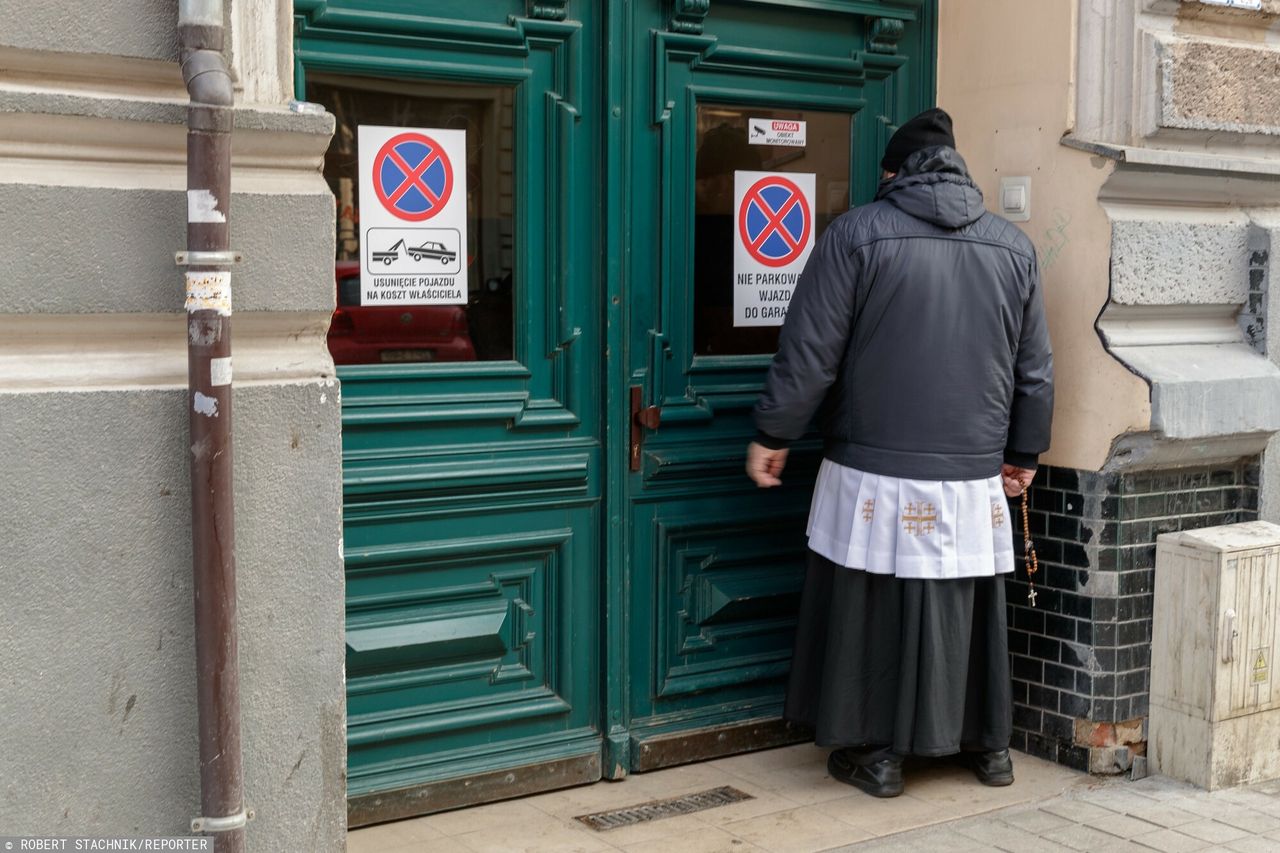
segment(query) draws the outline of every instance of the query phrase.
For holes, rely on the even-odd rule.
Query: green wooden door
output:
[[[817,459],[813,442],[795,454],[784,491],[756,494],[741,472],[752,404],[775,343],[776,329],[736,330],[726,312],[724,271],[732,267],[723,197],[736,169],[810,172],[818,181],[815,227],[875,192],[875,159],[890,125],[931,102],[934,22],[933,0],[295,0],[298,91],[334,114],[337,128],[322,171],[336,198],[335,314],[330,334],[342,397],[349,795],[352,826],[613,776],[799,737],[777,722],[798,590],[807,491]],[[361,270],[358,128],[365,125],[466,130],[467,225],[465,306],[359,305]],[[744,144],[747,119],[805,120],[811,142],[798,152]],[[633,409],[648,410],[650,428],[636,428]]]
[[[759,493],[743,474],[744,450],[753,433],[749,415],[776,344],[777,327],[735,326],[733,234],[739,223],[733,188],[735,171],[814,174],[813,214],[817,233],[851,204],[870,200],[878,183],[878,158],[892,126],[933,101],[934,5],[926,0],[678,0],[631,4],[632,16],[615,36],[623,42],[625,119],[617,124],[623,137],[624,227],[612,233],[626,260],[619,265],[624,300],[618,313],[626,362],[609,392],[616,436],[630,433],[634,408],[642,411],[641,448],[610,450],[618,484],[610,510],[619,521],[613,545],[626,559],[610,566],[619,580],[609,585],[607,630],[611,681],[608,770],[640,770],[802,738],[779,720],[802,573],[805,517],[819,450],[815,440],[794,449],[782,489]],[[804,122],[808,138],[803,148],[753,144],[751,126],[763,119]]]
[[[342,393],[346,602],[348,789],[352,825],[600,778],[600,603],[604,564],[601,535],[603,363],[601,255],[598,233],[599,24],[594,3],[580,3],[569,20],[553,3],[526,8],[524,0],[434,0],[410,4],[396,0],[299,0],[295,3],[299,89],[333,113],[338,124],[323,170],[337,201],[338,307],[330,337]],[[359,291],[360,260],[356,128],[363,125],[466,130],[466,164],[452,164],[455,182],[466,176],[468,299],[466,306],[365,307],[347,293],[348,278]]]

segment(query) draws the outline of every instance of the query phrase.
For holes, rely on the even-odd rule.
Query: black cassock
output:
[[[810,551],[785,710],[786,719],[813,727],[818,746],[888,749],[900,755],[943,756],[966,750],[998,750],[1008,747],[1012,729],[1012,706],[1006,626],[1004,576],[937,580],[904,579],[843,567]]]

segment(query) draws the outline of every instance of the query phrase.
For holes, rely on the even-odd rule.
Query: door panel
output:
[[[578,576],[597,565],[592,531],[598,522],[593,509],[532,508],[522,511],[507,509],[489,522],[452,513],[412,513],[414,541],[390,524],[377,531],[397,544],[347,549],[348,746],[352,757],[352,789],[376,773],[375,785],[416,781],[427,767],[452,775],[491,769],[495,760],[521,764],[524,750],[592,738],[592,718],[574,727],[570,722],[594,707],[581,682],[595,664],[590,626],[569,617],[576,611]],[[362,511],[355,523],[362,527],[370,518]]]
[[[632,110],[628,193],[631,249],[627,270],[627,361],[624,381],[639,388],[646,425],[637,461],[625,473],[629,525],[627,595],[611,600],[612,612],[627,612],[627,744],[613,737],[614,764],[641,770],[715,753],[767,745],[803,734],[759,725],[780,715],[804,559],[804,523],[819,447],[814,439],[793,448],[782,488],[761,493],[743,475],[744,451],[754,432],[749,415],[776,345],[776,329],[732,326],[733,171],[816,173],[815,226],[819,231],[852,203],[869,201],[878,182],[878,160],[890,128],[932,100],[931,70],[908,57],[930,56],[934,12],[930,2],[844,2],[840,0],[716,0],[635,4],[629,35]],[[810,136],[804,149],[750,145],[747,118],[785,118],[808,121]],[[744,723],[762,733],[753,741],[725,730]]]
[[[661,507],[650,505],[657,588],[655,659],[650,664],[653,695],[663,700],[693,696],[711,688],[734,687],[746,682],[786,675],[791,653],[791,615],[797,607],[800,588],[797,539],[804,515],[792,511],[770,518],[751,518],[749,502],[729,498],[710,510],[700,502],[668,501]]]
[[[571,17],[556,3],[359,0],[297,0],[299,83],[338,120],[324,172],[338,201],[338,279],[360,273],[357,129],[361,124],[462,129],[467,131],[468,304],[461,307],[363,307],[341,290],[331,341],[343,385],[344,541],[347,574],[348,786],[353,824],[463,804],[473,788],[491,797],[600,778],[600,523],[602,464],[599,253],[595,225],[599,87],[586,67],[599,62],[595,3],[578,3]]]

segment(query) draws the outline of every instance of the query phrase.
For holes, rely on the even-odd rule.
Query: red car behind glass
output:
[[[470,334],[465,306],[447,305],[360,306],[360,265],[358,261],[336,261],[337,306],[333,316],[327,340],[335,365],[386,363],[475,361],[476,353]]]

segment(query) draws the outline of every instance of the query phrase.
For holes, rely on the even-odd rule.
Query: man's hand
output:
[[[1004,491],[1008,497],[1017,497],[1030,485],[1035,474],[1035,469],[1020,468],[1012,465],[1004,464],[1001,469],[1001,475]]]
[[[752,442],[748,449],[746,468],[748,476],[761,488],[768,488],[781,485],[780,475],[784,467],[788,453],[788,449],[772,450],[758,443]]]

